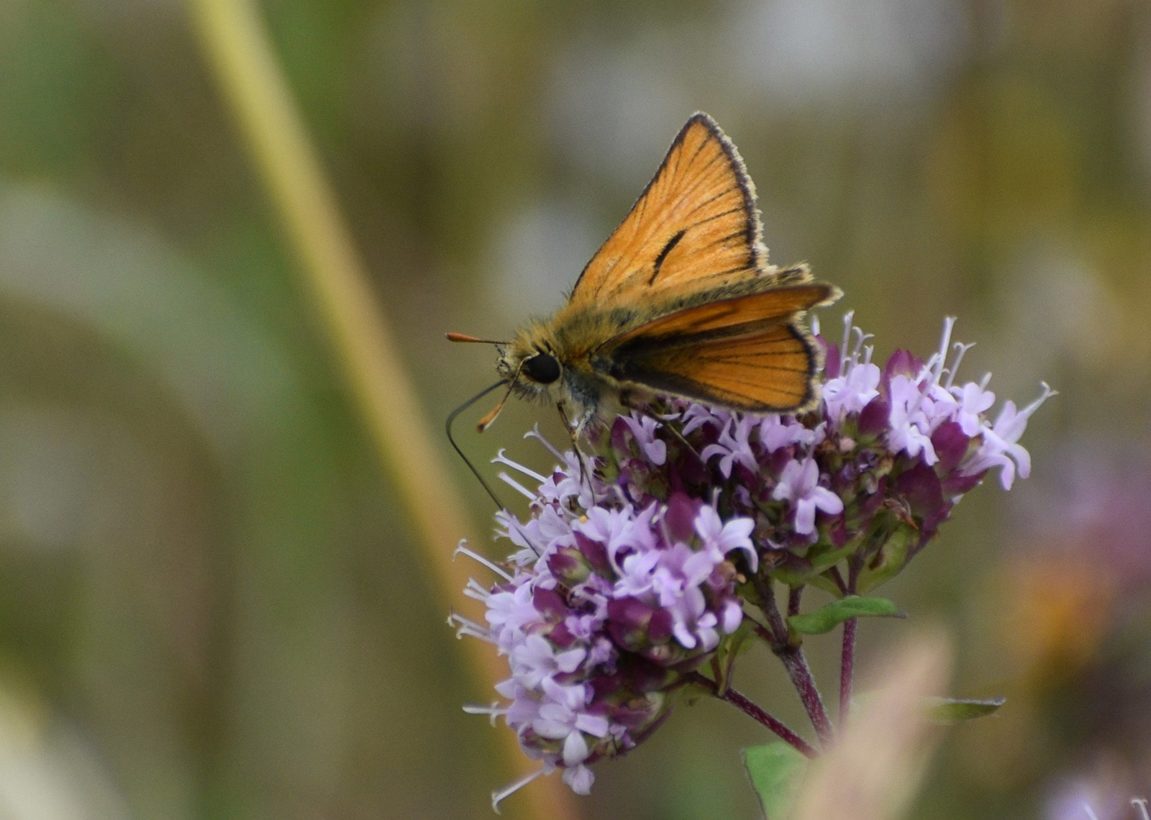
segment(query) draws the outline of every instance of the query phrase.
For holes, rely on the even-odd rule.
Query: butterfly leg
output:
[[[652,419],[673,438],[699,461],[702,466],[706,467],[706,463],[700,454],[684,436],[678,428],[656,414],[646,404],[633,402],[633,394],[627,391],[621,391],[619,398],[620,405],[625,409],[638,412]]]
[[[557,402],[556,407],[565,428],[569,435],[572,449],[576,456],[580,467],[580,483],[586,482],[589,490],[593,490],[591,482],[591,473],[588,467],[583,454],[578,445],[577,433],[580,426],[578,422],[573,423],[564,406],[563,402]]]
[[[697,459],[702,466],[707,467],[706,462],[693,445],[685,438],[680,430],[675,426],[661,419],[657,419],[666,430],[689,452]]]

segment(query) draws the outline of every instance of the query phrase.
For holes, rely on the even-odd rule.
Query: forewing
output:
[[[816,396],[814,377],[820,366],[819,350],[809,333],[799,324],[797,312],[835,298],[835,290],[825,285],[804,285],[711,302],[672,313],[616,338],[602,349],[600,359],[609,369],[610,375],[619,382],[635,384],[653,392],[676,395],[703,402],[754,412],[806,410]]]
[[[587,264],[572,292],[569,303],[612,303],[686,287],[705,289],[758,274],[766,269],[766,252],[762,246],[753,185],[736,148],[707,114],[697,113],[682,128],[657,172],[622,223]]]

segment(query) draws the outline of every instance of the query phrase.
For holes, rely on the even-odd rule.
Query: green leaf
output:
[[[827,633],[846,620],[859,617],[905,617],[890,599],[873,597],[849,596],[829,603],[811,612],[792,616],[787,619],[791,630],[803,634],[822,634]]]
[[[807,758],[790,745],[782,741],[743,749],[741,753],[745,769],[750,778],[765,816],[771,820],[780,820],[788,816],[798,795],[800,786],[806,771]]]
[[[1007,701],[1003,697],[984,699],[960,699],[940,697],[936,698],[928,698],[926,702],[929,712],[929,716],[932,720],[943,723],[955,723],[985,716],[995,712]]]

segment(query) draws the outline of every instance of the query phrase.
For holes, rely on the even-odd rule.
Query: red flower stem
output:
[[[854,659],[858,619],[852,617],[843,623],[840,682],[839,722],[842,727],[849,713],[853,689]]]
[[[798,586],[789,589],[788,606],[788,617],[799,613],[803,591],[806,587]]]
[[[692,673],[691,682],[700,685],[722,700],[729,703],[771,731],[806,757],[815,758],[818,754],[814,748],[785,724],[774,717],[757,704],[732,687],[728,687],[721,693],[717,684],[699,673]]]
[[[801,647],[789,647],[777,653],[786,668],[813,725],[822,747],[826,748],[833,741],[833,732],[829,718]]]
[[[801,645],[790,640],[790,632],[776,604],[771,582],[757,577],[754,582],[760,597],[760,605],[767,618],[769,630],[773,633],[772,649],[784,665],[816,732],[821,746],[826,748],[832,742],[834,733],[828,716]]]

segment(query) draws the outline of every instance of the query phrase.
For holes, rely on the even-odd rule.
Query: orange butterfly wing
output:
[[[627,216],[586,265],[570,296],[569,304],[576,308],[583,303],[608,304],[635,298],[658,298],[664,291],[709,289],[765,272],[766,252],[761,243],[761,230],[755,204],[754,186],[735,147],[708,115],[697,112],[682,128],[656,173]]]
[[[622,382],[636,384],[651,390],[755,412],[804,410],[815,400],[816,390],[812,378],[820,363],[820,352],[810,335],[794,323],[795,313],[835,299],[838,295],[836,288],[818,283],[777,288],[732,298],[722,298],[674,312],[614,338],[601,347],[602,361],[610,361],[610,377]]]
[[[600,346],[601,351],[617,350],[631,342],[643,341],[647,343],[678,344],[681,337],[693,337],[704,333],[743,334],[768,325],[789,323],[797,312],[807,310],[838,298],[839,290],[823,283],[812,283],[783,286],[770,286],[765,283],[764,289],[742,295],[723,292],[698,294],[693,300],[699,303],[667,314],[613,337]]]

